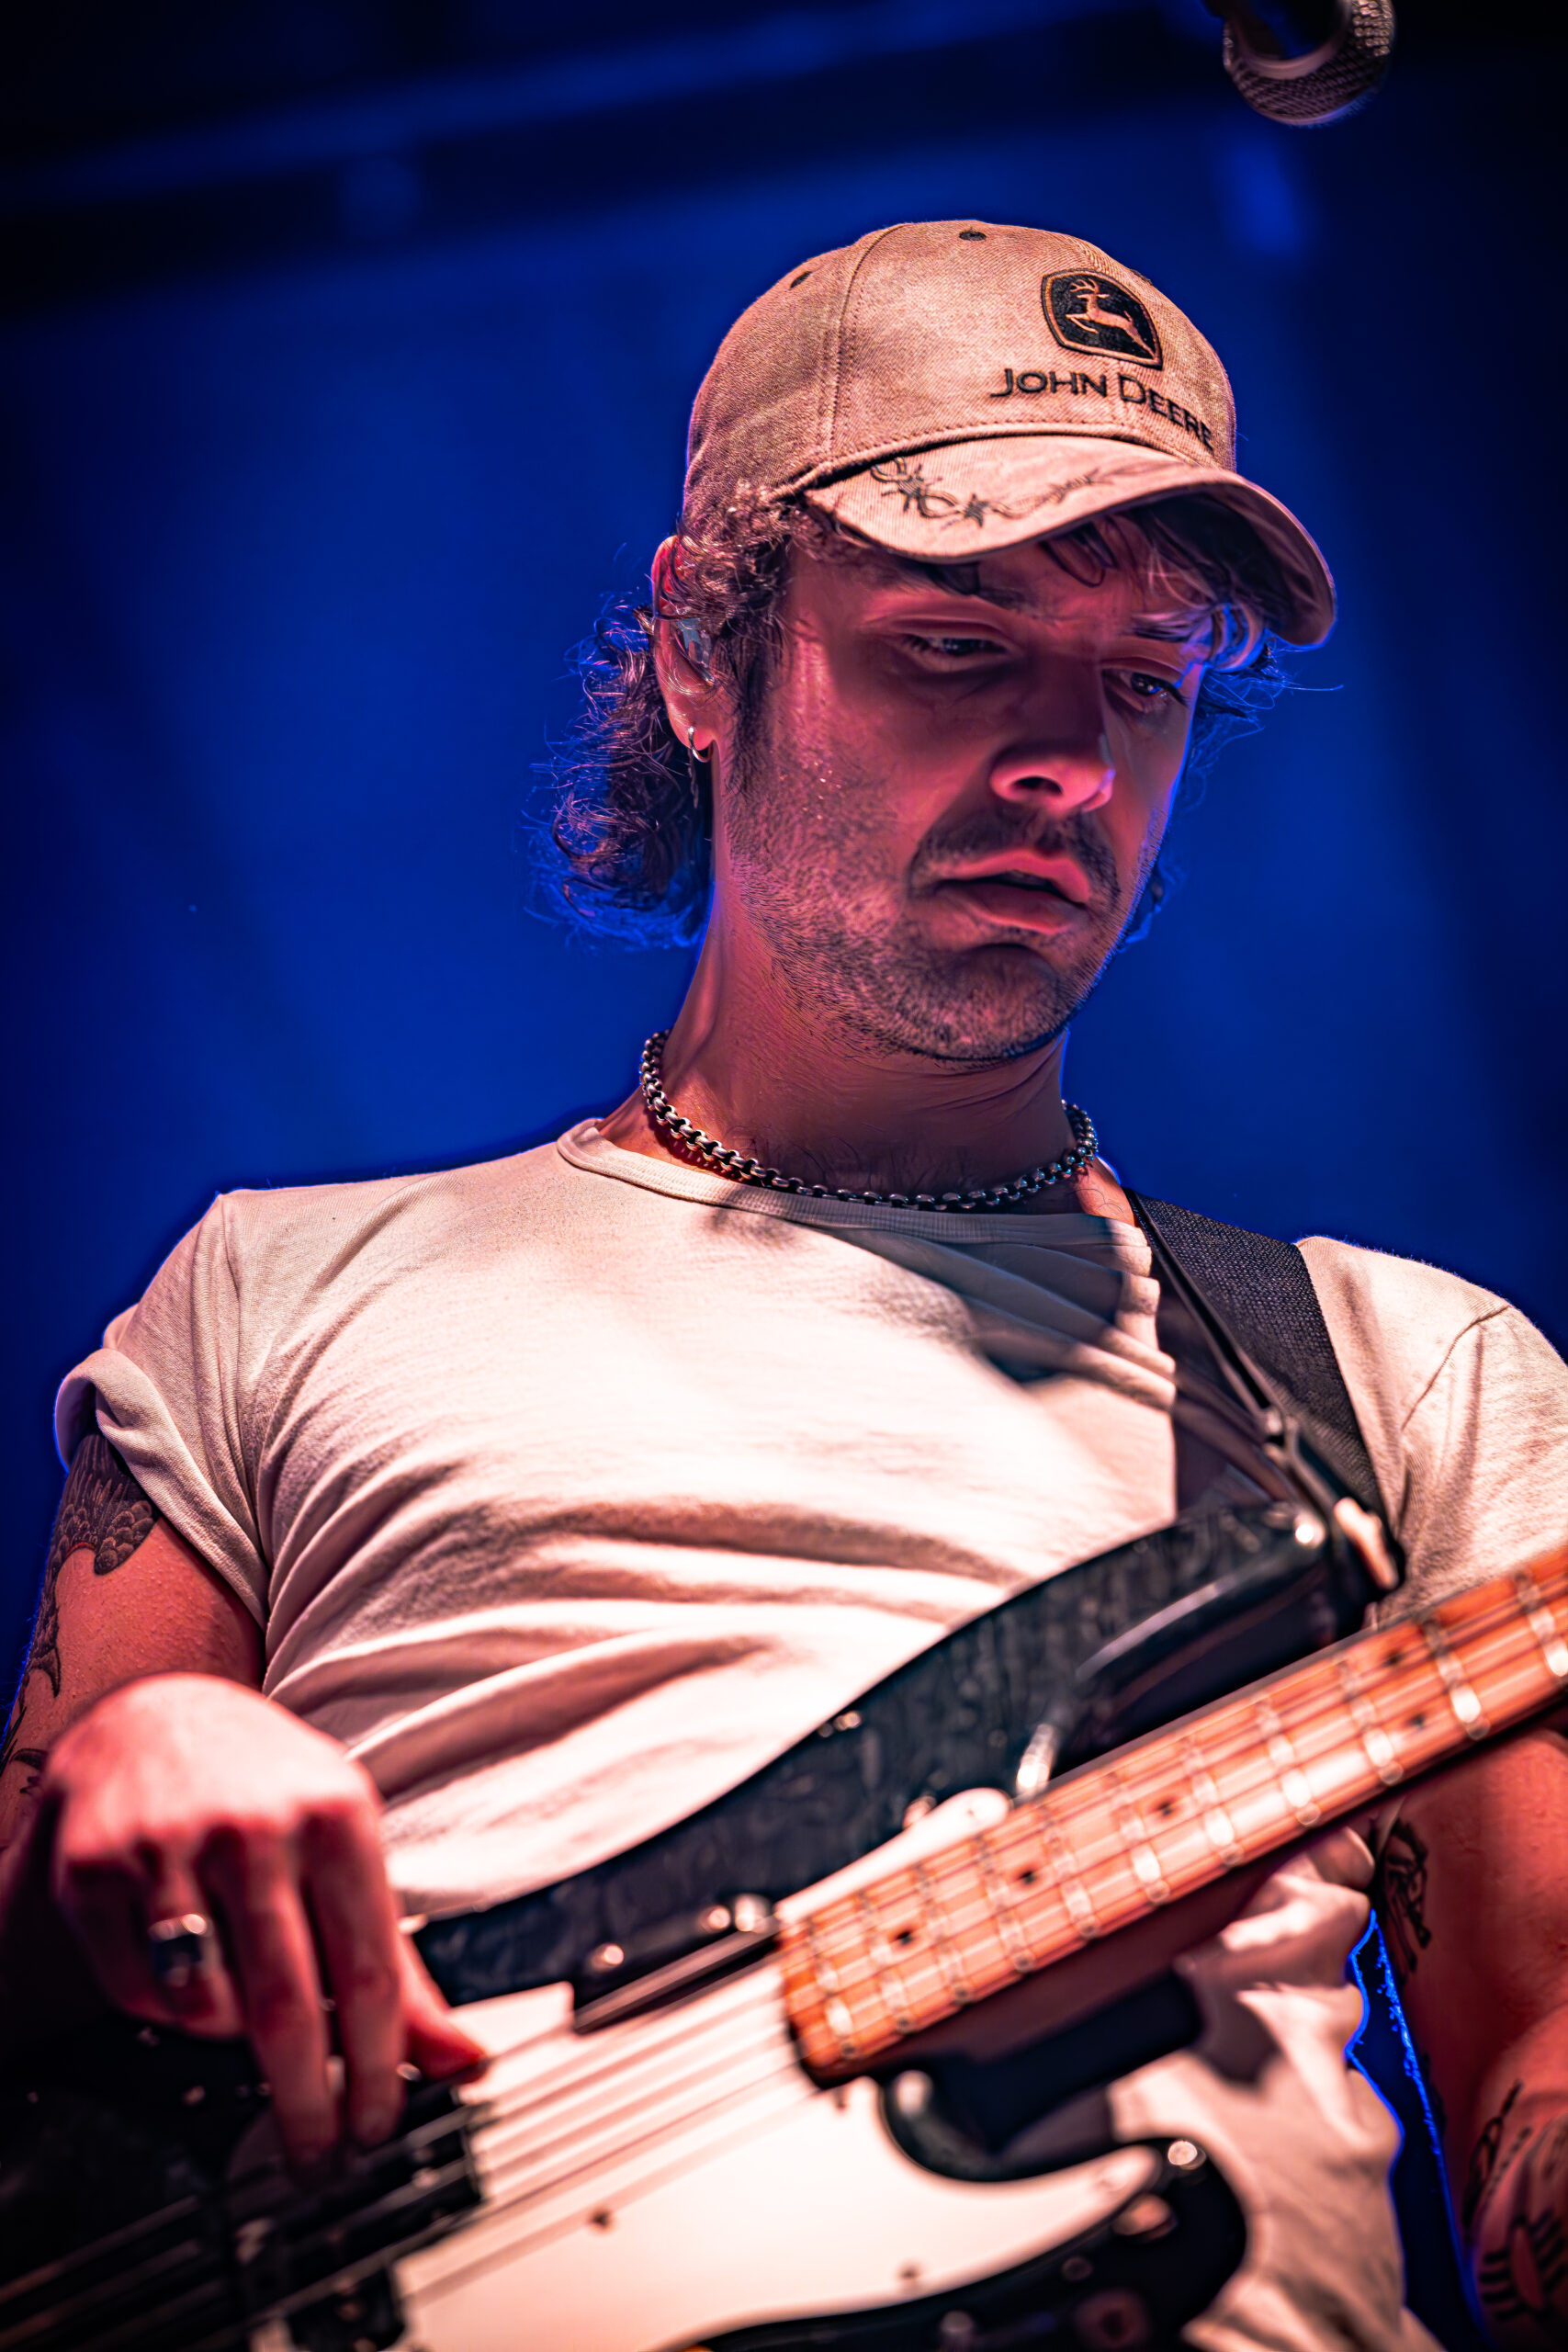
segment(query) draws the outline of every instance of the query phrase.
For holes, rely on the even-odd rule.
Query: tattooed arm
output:
[[[167,1525],[111,1444],[95,1430],[83,1439],[73,1460],[54,1526],[28,1657],[0,1748],[0,1846],[10,1841],[20,1826],[49,1752],[66,1729],[111,1690],[149,1675],[184,1669],[258,1686],[261,1667],[260,1634],[238,1599]]]
[[[1551,1729],[1535,1729],[1480,1754],[1403,1801],[1384,1845],[1377,1907],[1442,2135],[1456,2214],[1488,2333],[1507,2352],[1568,2347],[1568,1738]]]
[[[344,2132],[369,2145],[391,2130],[401,2106],[405,2060],[435,2075],[469,2066],[481,2053],[447,2011],[399,1926],[380,1849],[378,1799],[367,1774],[339,1746],[259,1694],[260,1636],[242,1604],[166,1524],[110,1444],[90,1433],[73,1459],[50,1555],[32,1646],[4,1746],[0,1815],[9,1843],[0,1857],[0,2064],[38,2064],[39,2050],[108,2006],[201,2035],[250,2036],[287,2148],[302,2164],[313,2164]],[[177,1991],[152,1977],[146,1944],[150,1922],[195,1911],[219,1923],[221,1957]],[[343,2078],[337,2077],[325,2018],[329,1996]]]

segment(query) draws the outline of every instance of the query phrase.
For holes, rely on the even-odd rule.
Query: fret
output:
[[[824,2004],[824,2015],[839,2046],[840,2055],[846,2060],[852,2060],[858,2053],[852,2015],[840,1996],[833,1996]]]
[[[1032,1942],[1021,1917],[1022,1906],[1005,1874],[997,1870],[988,1838],[983,1833],[974,1840],[976,1865],[984,1885],[989,1908],[1005,1955],[1016,1976],[1030,1974],[1037,1963]]]
[[[1403,1780],[1404,1772],[1392,1742],[1369,1698],[1360,1685],[1349,1657],[1340,1660],[1338,1678],[1340,1689],[1370,1765],[1384,1786],[1393,1786]]]
[[[1112,1767],[1109,1776],[1122,1803],[1114,1817],[1118,1833],[1122,1840],[1124,1858],[1134,1874],[1145,1898],[1152,1905],[1162,1905],[1170,1899],[1170,1889],[1139,1809],[1119,1770]],[[1126,1825],[1131,1824],[1131,1838]]]
[[[943,1925],[940,1897],[934,1894],[928,1873],[922,1863],[914,1864],[914,1875],[919,1891],[922,1915],[947,1991],[955,2006],[966,2006],[974,1996],[959,1953],[947,1933]]]
[[[837,2059],[846,2064],[855,2061],[860,2053],[852,2015],[842,1997],[838,1972],[823,1952],[821,1937],[816,1921],[808,1915],[802,1923],[811,1965],[810,1973],[825,1996],[820,2006],[825,2024],[835,2043]],[[808,2037],[803,2026],[803,2042]]]
[[[817,1918],[808,1916],[805,1922],[806,1932],[811,1946],[814,1971],[818,1985],[829,1995],[839,1995],[842,1989],[841,1980],[835,1966],[823,1950],[821,1926]]]
[[[1481,1702],[1452,1650],[1444,1629],[1434,1617],[1427,1616],[1418,1621],[1433,1660],[1443,1681],[1454,1716],[1471,1739],[1483,1739],[1491,1729]]]
[[[1559,1680],[1568,1679],[1568,1641],[1564,1641],[1552,1612],[1528,1569],[1516,1572],[1514,1579],[1515,1589],[1528,1623],[1549,1671]]]
[[[1273,1707],[1266,1699],[1256,1702],[1256,1718],[1264,1735],[1269,1758],[1276,1772],[1278,1789],[1301,1827],[1310,1829],[1320,1824],[1323,1816],[1290,1736]]]
[[[1021,1970],[1015,1950],[1007,1939],[998,1916],[990,1852],[978,1835],[939,1851],[916,1867],[935,1944],[940,1934],[948,1948],[936,1952],[951,1997],[961,2007],[1002,1986],[1038,1963],[1038,1957]]]
[[[1039,1801],[1041,1813],[1040,1828],[1053,1863],[1055,1886],[1064,1904],[1072,1928],[1082,1942],[1093,1941],[1102,1931],[1095,1906],[1077,1872],[1075,1862],[1047,1801]]]
[[[1244,1851],[1216,1782],[1195,1742],[1184,1739],[1180,1748],[1188,1786],[1197,1807],[1204,1834],[1226,1867],[1234,1867],[1244,1860]]]
[[[872,1962],[882,1985],[890,1989],[891,1997],[883,1995],[894,2022],[901,2034],[910,2034],[915,2029],[916,2018],[906,1992],[902,1973],[886,1934],[878,1920],[869,1890],[862,1889],[852,1898],[861,1917]]]

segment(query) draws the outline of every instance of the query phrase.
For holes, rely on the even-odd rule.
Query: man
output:
[[[1269,675],[1269,641],[1320,642],[1333,595],[1318,550],[1282,506],[1233,471],[1229,387],[1209,346],[1156,288],[1077,240],[953,221],[889,230],[791,272],[730,333],[697,399],[681,532],[660,550],[641,626],[608,636],[555,830],[566,896],[586,911],[705,930],[690,994],[629,1101],[540,1152],[435,1177],[220,1199],[62,1392],[60,1432],[71,1470],[8,1750],[6,1965],[28,2025],[106,1999],[141,2018],[252,2038],[299,2164],[393,2127],[400,2061],[455,2073],[478,2054],[396,1928],[397,1911],[458,1912],[549,1883],[646,1838],[739,1781],[898,1664],[1001,1597],[1187,1512],[1280,1491],[1273,1468],[1160,1284],[1131,1204],[1059,1083],[1067,1022],[1157,886],[1157,854],[1190,742]],[[1348,1831],[1286,1866],[1189,1968],[1204,2036],[1111,2087],[1118,2132],[1188,2132],[1213,2151],[1247,2208],[1247,2260],[1190,2337],[1207,2347],[1416,2345],[1386,2189],[1393,2128],[1342,2052],[1359,2014],[1345,1962],[1368,1917],[1369,1847]],[[1536,1728],[1364,1825],[1390,1860],[1380,1895],[1497,2343],[1568,2343],[1568,1992],[1567,1743]],[[1319,1240],[1303,1253],[1418,1600],[1495,1575],[1568,1533],[1568,1372],[1513,1308],[1432,1269]],[[330,2087],[325,1994],[347,2072],[341,2116]]]

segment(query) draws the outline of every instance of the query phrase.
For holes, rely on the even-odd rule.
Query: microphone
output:
[[[1204,0],[1212,14],[1224,18],[1224,63],[1231,81],[1249,106],[1273,121],[1303,129],[1346,119],[1367,104],[1382,83],[1395,40],[1393,0]]]

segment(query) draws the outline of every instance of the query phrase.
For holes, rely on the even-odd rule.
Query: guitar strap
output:
[[[1225,1369],[1237,1375],[1247,1401],[1274,1406],[1284,1424],[1294,1424],[1309,1451],[1342,1490],[1381,1519],[1393,1539],[1387,1510],[1305,1261],[1298,1249],[1275,1238],[1231,1227],[1181,1207],[1129,1192],[1127,1197],[1151,1245],[1157,1273],[1175,1285],[1200,1317]]]
[[[1179,1206],[1127,1194],[1148,1238],[1162,1279],[1173,1273],[1190,1305],[1202,1304],[1210,1337],[1248,1362],[1284,1415],[1296,1418],[1311,1449],[1354,1498],[1389,1522],[1372,1464],[1305,1263],[1299,1250],[1275,1238],[1224,1225]],[[1460,2276],[1431,2119],[1411,2057],[1409,2038],[1381,1938],[1374,1931],[1351,1962],[1368,2005],[1368,2021],[1353,2046],[1356,2062],[1402,2123],[1405,2143],[1391,2181],[1405,2261],[1407,2301],[1440,2342],[1453,2346],[1480,2345]],[[1401,1556],[1389,1530],[1391,1553]]]

